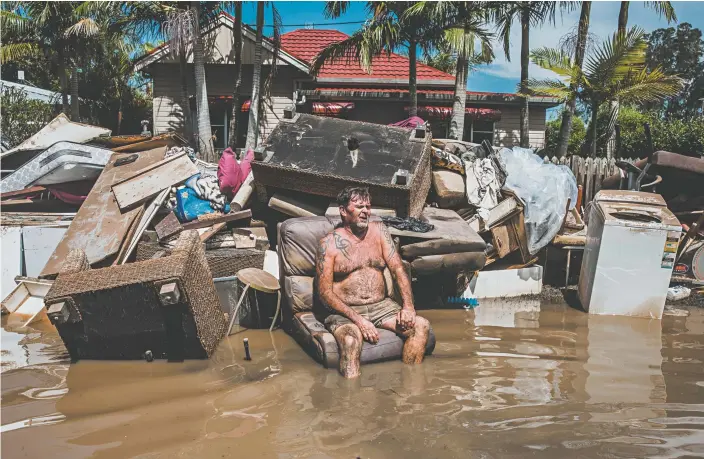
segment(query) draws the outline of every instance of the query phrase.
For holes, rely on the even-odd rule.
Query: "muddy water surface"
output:
[[[432,323],[439,340],[434,354],[421,366],[409,367],[393,362],[364,366],[361,379],[348,381],[314,363],[284,332],[246,331],[223,342],[212,360],[179,364],[135,362],[81,362],[69,366],[61,340],[46,327],[18,330],[3,317],[2,348],[2,458],[35,457],[70,458],[180,457],[189,458],[243,457],[247,458],[346,457],[695,457],[704,455],[704,309],[689,309],[689,315],[667,315],[662,321],[590,316],[562,305],[521,303],[482,305],[474,311],[422,311]],[[254,361],[243,361],[242,337],[249,337]]]

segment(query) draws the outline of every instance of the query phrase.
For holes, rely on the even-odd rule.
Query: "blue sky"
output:
[[[331,21],[323,16],[324,2],[293,2],[277,1],[276,5],[282,17],[286,32],[300,28],[302,24],[307,24],[311,27],[321,29],[336,29],[349,34],[359,28],[361,24],[343,24],[341,22],[364,21],[366,17],[364,2],[353,2],[347,13],[337,21]],[[468,90],[498,92],[514,92],[520,76],[520,27],[515,23],[512,29],[511,62],[507,61],[500,45],[496,42],[495,47],[496,60],[492,64],[481,67],[468,77]],[[578,22],[579,10],[558,17],[555,25],[549,24],[531,31],[530,44],[532,48],[557,45],[561,37],[573,30]],[[590,32],[601,40],[610,36],[616,29],[620,3],[616,1],[593,2],[591,14]],[[629,25],[638,25],[648,32],[668,25],[666,20],[661,18],[651,9],[645,7],[644,2],[632,2],[629,11]],[[704,31],[704,2],[673,2],[679,22],[687,22]],[[254,4],[250,3],[244,7],[243,18],[246,23],[251,24],[255,22],[256,13]],[[529,71],[531,77],[550,77],[555,75],[532,64]],[[268,8],[266,23],[271,24],[271,15]]]

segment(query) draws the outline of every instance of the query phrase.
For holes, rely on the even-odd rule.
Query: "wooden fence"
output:
[[[568,166],[576,176],[577,184],[583,186],[583,200],[582,205],[585,206],[591,201],[596,193],[600,190],[603,179],[616,173],[620,170],[615,164],[615,159],[597,158],[586,158],[575,156],[558,158],[556,157],[549,158],[546,156],[543,162]],[[635,158],[619,158],[622,160],[632,163],[638,160]]]

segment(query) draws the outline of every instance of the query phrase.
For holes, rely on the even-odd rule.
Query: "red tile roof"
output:
[[[382,80],[408,80],[409,76],[408,68],[410,63],[406,57],[393,53],[389,56],[385,55],[374,58],[372,62],[371,74],[366,73],[357,62],[347,63],[345,59],[326,64],[319,73],[318,78],[367,79],[371,82]],[[299,29],[281,36],[281,44],[283,49],[291,55],[309,64],[319,52],[330,44],[344,40],[350,36],[337,30]],[[423,64],[417,63],[417,81],[438,80],[452,84],[455,80],[454,76]]]

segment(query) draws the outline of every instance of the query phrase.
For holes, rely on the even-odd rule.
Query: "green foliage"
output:
[[[54,118],[55,114],[53,105],[42,101],[32,100],[28,99],[26,93],[20,89],[16,88],[7,88],[2,94],[0,105],[0,114],[1,136],[3,141],[11,148],[19,144],[37,132],[46,124]]]
[[[579,155],[581,149],[586,137],[586,127],[584,122],[579,116],[573,116],[572,127],[568,144],[568,155]],[[546,123],[546,141],[544,153],[551,157],[556,155],[558,145],[560,128],[562,120],[562,116],[558,116],[557,118]]]
[[[681,119],[693,116],[702,108],[700,100],[704,95],[704,43],[701,30],[694,28],[688,23],[684,22],[679,24],[676,30],[674,27],[657,29],[645,37],[648,43],[646,54],[646,62],[649,69],[660,67],[667,73],[677,75],[685,80],[685,87],[680,93],[659,103],[646,104],[648,109],[655,110],[669,118],[677,118]]]
[[[695,155],[704,154],[704,117],[699,117],[688,119],[664,119],[655,112],[642,112],[637,109],[629,107],[621,107],[618,120],[621,127],[621,148],[618,156],[625,157],[644,157],[647,153],[647,144],[644,131],[644,123],[649,122],[655,150],[664,150],[689,155]]]

